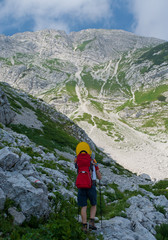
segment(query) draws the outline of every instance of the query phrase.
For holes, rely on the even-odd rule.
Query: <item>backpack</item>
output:
[[[91,158],[89,154],[87,153],[81,153],[77,156],[77,160],[76,164],[77,162],[78,176],[77,174],[76,184],[77,188],[91,188],[92,184],[91,173],[90,174],[91,166]]]

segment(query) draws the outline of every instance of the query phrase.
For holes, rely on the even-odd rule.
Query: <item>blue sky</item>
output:
[[[148,36],[168,40],[168,29],[167,25],[168,19],[168,0],[0,0],[0,34],[11,35],[19,32],[34,31],[45,29],[50,29],[63,30],[67,32],[78,31],[89,28],[108,29],[122,29],[143,36]]]

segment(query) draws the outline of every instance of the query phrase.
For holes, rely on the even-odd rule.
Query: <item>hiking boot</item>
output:
[[[87,233],[87,223],[83,223],[82,225],[82,229],[84,233]]]
[[[97,230],[97,227],[95,225],[95,219],[90,219],[89,222],[89,229],[93,230]]]

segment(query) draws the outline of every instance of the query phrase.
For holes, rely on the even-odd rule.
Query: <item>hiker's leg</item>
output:
[[[96,205],[92,206],[91,205],[90,213],[89,228],[89,229],[96,230],[97,230],[97,227],[95,225],[95,221],[96,209]]]
[[[85,206],[81,208],[81,213],[82,223],[85,224],[87,223],[87,206]]]
[[[90,201],[91,205],[90,214],[90,218],[94,219],[96,214],[97,197],[97,195],[96,186],[92,186],[88,191],[88,197]]]
[[[82,223],[87,223],[87,194],[86,189],[78,189],[78,206],[82,207],[81,208],[81,213]]]
[[[96,208],[97,210],[96,205],[93,206],[91,206],[90,213],[90,218],[93,219],[95,218],[96,212]]]
[[[90,215],[89,225],[89,229],[96,230],[97,230],[96,226],[95,225],[95,219],[96,211],[97,207],[96,209],[97,201],[97,197],[96,186],[92,186],[92,187],[89,192],[89,199],[91,204]]]

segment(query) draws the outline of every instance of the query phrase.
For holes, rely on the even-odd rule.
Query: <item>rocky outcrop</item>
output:
[[[108,220],[103,221],[104,231],[104,235],[103,233],[104,240],[112,240],[110,239],[119,240],[136,240],[134,239],[141,240],[156,240],[156,238],[140,224],[138,223],[135,228],[134,226],[130,220],[125,218],[119,217],[115,217],[115,218]]]
[[[14,118],[15,114],[11,109],[6,95],[5,94],[0,87],[0,122],[4,124],[8,124],[12,122]]]
[[[127,218],[119,217],[115,217],[109,220],[102,220],[102,229],[99,223],[99,227],[102,231],[103,237],[104,240],[109,240],[113,239],[118,240],[135,240],[133,239],[142,240],[157,240],[154,236],[156,233],[155,226],[167,222],[168,216],[156,210],[157,206],[161,206],[162,199],[165,196],[158,196],[160,197],[153,196],[152,200],[146,196],[137,195],[131,198],[127,201],[130,205],[130,207],[126,209]],[[166,198],[164,202],[165,211],[166,213],[167,209],[168,200]],[[157,205],[154,204],[158,197]]]
[[[47,192],[47,188],[41,179],[38,173],[30,162],[31,158],[27,155],[23,153],[19,156],[18,154],[14,153],[14,148],[13,150],[7,147],[5,147],[0,150],[0,170],[1,202],[1,209],[3,209],[4,203],[4,196],[7,198],[12,199],[16,204],[20,206],[22,212],[28,219],[32,215],[39,217],[49,216],[49,204]],[[33,176],[33,182],[29,180],[30,176]],[[38,182],[38,184],[35,183]]]

